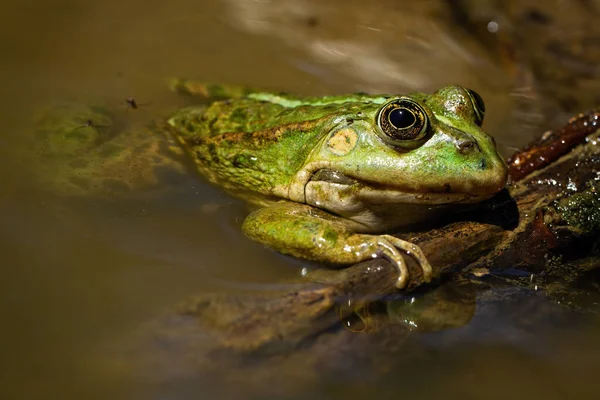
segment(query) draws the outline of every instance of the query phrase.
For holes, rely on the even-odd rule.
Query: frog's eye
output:
[[[410,99],[403,98],[396,99],[384,105],[380,110],[377,119],[378,126],[385,135],[384,140],[396,145],[404,147],[413,145],[426,137],[428,130],[428,117],[424,109],[417,103]]]
[[[470,89],[465,89],[469,96],[473,105],[475,113],[475,119],[476,117],[475,123],[479,126],[481,126],[483,122],[485,114],[485,104],[481,96],[475,91]]]

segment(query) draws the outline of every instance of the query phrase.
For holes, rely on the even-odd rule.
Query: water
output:
[[[0,314],[3,318],[2,397],[7,399],[64,398],[209,398],[227,394],[234,397],[304,398],[311,392],[323,398],[351,398],[375,393],[384,396],[447,396],[451,398],[495,398],[506,397],[591,398],[594,393],[593,373],[597,364],[598,323],[559,309],[559,323],[542,319],[532,327],[520,317],[523,303],[484,303],[470,324],[457,330],[410,336],[402,349],[389,352],[402,361],[391,371],[370,370],[367,355],[357,350],[374,342],[363,334],[353,349],[330,349],[322,353],[331,361],[322,365],[303,364],[301,355],[256,366],[246,381],[235,375],[227,381],[228,369],[178,373],[177,353],[169,361],[169,370],[146,376],[133,366],[109,368],[101,356],[106,346],[119,348],[117,344],[164,309],[193,294],[258,286],[298,276],[299,264],[279,256],[244,238],[239,229],[246,207],[193,177],[169,191],[122,201],[99,199],[69,199],[44,192],[29,179],[26,145],[35,109],[64,99],[103,103],[126,114],[135,123],[146,123],[183,102],[166,90],[166,78],[174,76],[194,77],[317,95],[350,91],[393,92],[432,90],[446,83],[460,83],[481,92],[487,103],[486,129],[496,136],[504,153],[526,142],[539,127],[515,123],[513,119],[520,100],[514,96],[514,78],[461,31],[449,31],[432,16],[442,7],[435,2],[412,2],[399,7],[394,2],[382,1],[380,7],[365,7],[364,1],[336,2],[202,1],[176,0],[168,2],[131,0],[97,2],[56,0],[25,1],[4,5],[0,37],[0,113],[5,128],[0,135],[0,245],[3,256],[0,295]],[[149,105],[127,111],[123,100],[129,96]],[[532,302],[530,316],[546,306],[544,301]]]

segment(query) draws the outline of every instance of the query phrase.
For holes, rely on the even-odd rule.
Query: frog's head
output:
[[[447,86],[430,95],[419,93],[390,97],[374,96],[367,102],[363,96],[361,103],[349,103],[345,111],[332,120],[328,132],[318,148],[314,150],[297,179],[303,179],[303,195],[308,203],[327,201],[336,203],[334,210],[345,207],[352,208],[353,203],[386,204],[392,203],[433,204],[474,203],[491,197],[505,186],[507,178],[507,166],[496,150],[494,139],[481,129],[486,109],[482,98],[474,91],[458,86]]]

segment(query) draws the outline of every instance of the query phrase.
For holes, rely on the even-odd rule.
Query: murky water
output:
[[[484,302],[469,325],[455,330],[409,336],[406,354],[397,351],[394,356],[405,359],[396,370],[366,373],[358,341],[355,350],[323,350],[330,360],[322,373],[296,358],[297,369],[270,367],[248,379],[227,378],[227,369],[204,375],[201,371],[178,373],[176,352],[163,371],[148,376],[97,361],[104,348],[120,341],[161,311],[191,295],[213,290],[234,291],[297,276],[300,264],[277,255],[246,239],[238,229],[245,212],[244,206],[192,176],[169,190],[122,201],[66,198],[43,191],[28,179],[27,145],[34,112],[42,106],[67,99],[107,105],[124,113],[134,123],[145,123],[184,103],[166,89],[166,77],[181,76],[252,85],[301,93],[324,94],[359,90],[373,92],[428,91],[447,83],[459,83],[477,90],[487,101],[486,129],[497,137],[505,155],[528,140],[544,126],[539,98],[527,97],[524,80],[461,30],[452,30],[437,20],[442,6],[434,2],[382,2],[368,8],[363,1],[333,2],[224,0],[122,1],[25,0],[4,6],[0,28],[0,113],[4,128],[0,136],[0,245],[3,257],[0,302],[2,321],[2,399],[65,398],[209,398],[227,395],[237,398],[306,398],[352,398],[366,395],[465,398],[593,398],[600,348],[597,343],[600,325],[592,317],[583,318],[557,306],[548,318],[539,318],[539,310],[548,308],[542,297],[515,291],[515,302]],[[126,110],[124,99],[129,96],[148,104],[136,110]],[[525,316],[538,315],[532,325]]]

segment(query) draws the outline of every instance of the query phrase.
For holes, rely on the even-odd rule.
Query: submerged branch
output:
[[[467,220],[456,219],[442,228],[400,236],[419,245],[433,266],[436,280],[457,272],[484,277],[490,270],[517,269],[526,274],[542,274],[556,281],[571,282],[598,266],[598,262],[568,263],[563,261],[585,257],[597,243],[600,230],[600,143],[597,123],[600,113],[595,111],[572,118],[567,125],[555,131],[547,132],[538,140],[508,160],[512,182],[505,191],[479,207],[480,212],[474,221],[472,209]],[[344,319],[357,313],[365,303],[398,292],[394,286],[398,272],[385,260],[373,259],[340,271],[318,270],[310,272],[305,286],[276,293],[199,296],[180,306],[175,313],[217,333],[219,346],[243,351],[263,349],[276,343],[294,346],[335,326],[340,326]],[[420,268],[414,263],[408,263],[411,273],[408,290],[413,290],[423,285]]]

